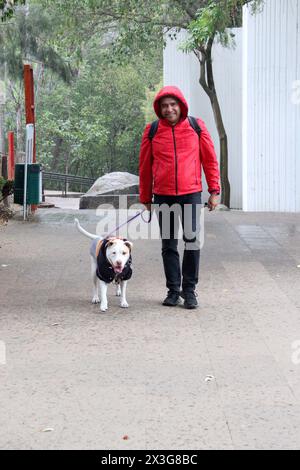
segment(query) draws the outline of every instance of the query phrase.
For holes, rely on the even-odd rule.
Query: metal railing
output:
[[[63,191],[65,195],[66,196],[69,191],[68,187],[70,182],[71,183],[75,183],[81,186],[81,193],[82,191],[82,187],[89,187],[94,184],[96,180],[92,178],[79,176],[75,175],[58,173],[46,171],[43,171],[43,182],[46,181],[55,182],[59,182],[63,183]]]

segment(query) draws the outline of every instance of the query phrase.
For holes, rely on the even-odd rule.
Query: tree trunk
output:
[[[214,119],[217,127],[219,137],[220,147],[220,164],[221,182],[222,190],[221,199],[221,203],[230,208],[230,185],[228,175],[228,141],[226,132],[223,121],[219,103],[216,93],[215,92],[211,100],[211,103],[214,115]]]
[[[212,48],[215,37],[211,37],[206,46],[194,51],[200,63],[200,75],[199,82],[203,89],[209,97],[211,104],[219,138],[220,144],[220,171],[222,192],[221,197],[221,203],[230,208],[230,185],[228,175],[228,143],[227,136],[224,124],[218,98],[215,87],[212,63]]]
[[[116,135],[117,134],[113,133],[110,144],[110,156],[108,164],[109,166],[109,172],[113,172],[115,167],[116,159]]]
[[[60,155],[63,142],[63,138],[61,137],[56,137],[55,140],[55,146],[53,152],[53,157],[51,165],[51,170],[55,172],[59,170],[58,169],[60,161]]]

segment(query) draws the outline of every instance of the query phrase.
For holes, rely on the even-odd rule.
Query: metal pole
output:
[[[32,124],[27,124],[26,127],[26,149],[25,156],[24,177],[24,189],[23,210],[23,218],[25,222],[27,215],[27,181],[28,167],[28,163],[32,163],[33,153],[33,147],[34,129],[34,125]]]
[[[29,64],[25,64],[23,68],[25,98],[26,125],[31,124],[35,127],[35,113],[34,90],[34,85],[33,68]],[[32,146],[31,159],[29,163],[36,163],[36,154],[35,135],[35,131],[33,126],[33,139]],[[35,211],[37,208],[36,204],[31,206],[32,211]]]
[[[29,143],[28,145],[27,134],[26,137],[26,150],[25,154],[24,173],[24,183],[23,202],[23,218],[24,222],[26,220],[27,212],[27,170],[27,166],[28,148]]]

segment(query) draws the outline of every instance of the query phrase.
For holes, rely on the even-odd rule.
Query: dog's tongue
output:
[[[122,267],[114,267],[114,272],[117,273],[121,273],[122,271]]]

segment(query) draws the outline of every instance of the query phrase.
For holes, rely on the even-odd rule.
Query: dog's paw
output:
[[[98,296],[94,296],[92,300],[92,304],[99,304],[100,302],[100,300]]]
[[[121,296],[121,287],[119,286],[117,286],[116,295],[116,296],[120,297],[118,296]]]
[[[122,300],[120,304],[121,307],[124,308],[128,308],[129,306],[129,305],[126,300]]]
[[[103,312],[107,311],[108,307],[108,304],[106,303],[101,303],[100,306],[100,311]]]

